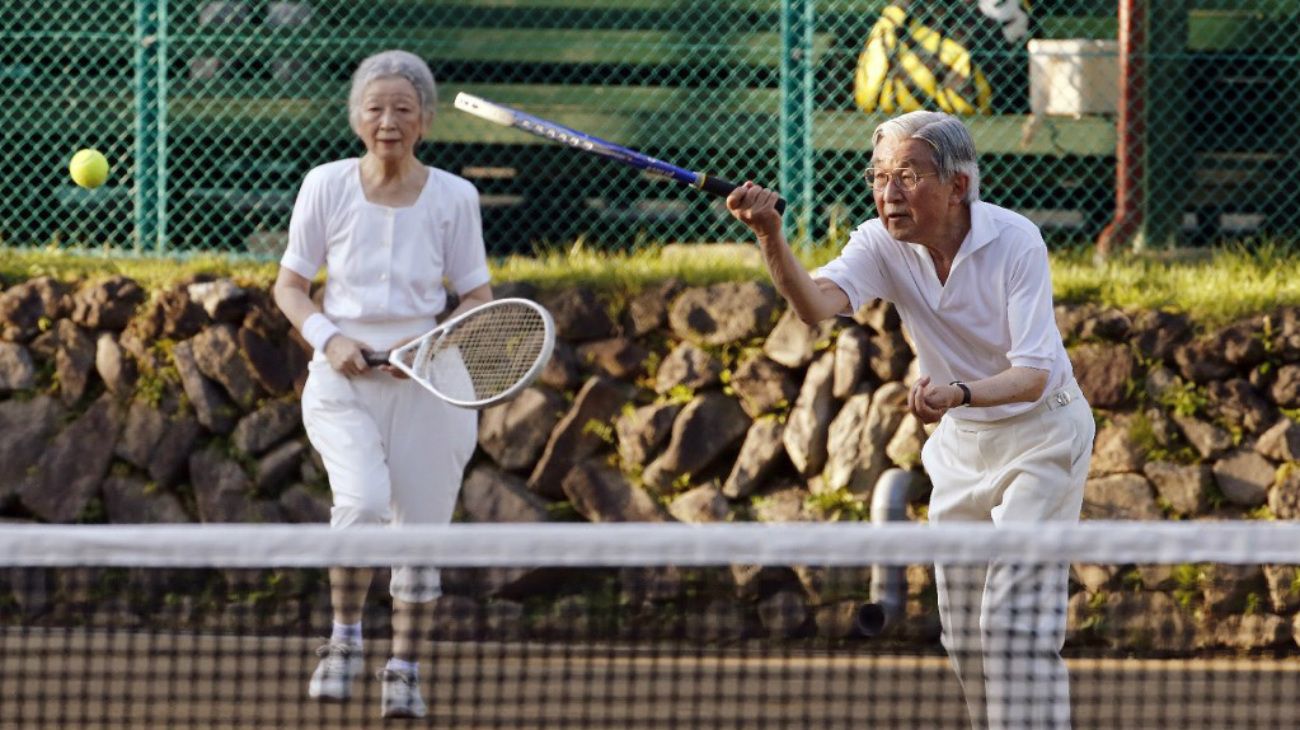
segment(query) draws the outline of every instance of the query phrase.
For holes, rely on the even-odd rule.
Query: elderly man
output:
[[[1037,227],[1019,214],[979,200],[979,171],[973,138],[958,118],[919,110],[888,120],[875,129],[872,162],[866,174],[879,216],[857,227],[839,257],[810,275],[800,266],[784,238],[775,193],[748,182],[728,196],[728,210],[755,233],[774,283],[802,320],[811,323],[850,313],[876,297],[894,303],[916,346],[921,374],[909,392],[909,409],[925,423],[939,422],[921,456],[933,484],[929,513],[931,522],[985,521],[991,523],[1077,521],[1096,427],[1080,392],[1054,319],[1048,253]],[[997,563],[985,566],[935,566],[943,641],[962,686],[974,728],[1069,728],[1068,673],[1060,655],[1065,636],[1068,565],[1028,566]]]

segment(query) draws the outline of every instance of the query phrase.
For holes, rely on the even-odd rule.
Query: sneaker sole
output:
[[[317,691],[314,692],[310,687],[308,693],[308,697],[313,700],[332,703],[342,703],[350,700],[352,697],[351,691],[345,694],[338,694],[324,693]]]
[[[384,719],[422,719],[428,715],[419,715],[415,713],[407,711],[396,711],[383,714],[381,717]]]

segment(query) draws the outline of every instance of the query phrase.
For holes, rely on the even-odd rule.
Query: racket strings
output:
[[[489,308],[463,320],[437,340],[427,351],[425,361],[420,368],[428,380],[442,392],[462,400],[482,400],[491,398],[510,389],[530,373],[545,347],[546,324],[541,314],[527,305],[509,305]]]

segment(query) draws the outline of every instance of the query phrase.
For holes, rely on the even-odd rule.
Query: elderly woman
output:
[[[432,72],[419,57],[404,51],[386,51],[363,60],[354,73],[349,101],[350,125],[367,150],[363,156],[331,162],[312,169],[302,182],[290,223],[289,241],[273,291],[278,305],[315,351],[302,397],[303,418],[308,437],[323,458],[333,496],[331,525],[449,523],[464,470],[476,444],[476,414],[449,406],[389,367],[367,368],[363,350],[386,350],[432,329],[447,303],[444,281],[460,295],[458,312],[491,300],[476,189],[466,180],[419,162],[414,151],[435,118],[436,88]],[[427,605],[441,593],[438,572],[431,568],[398,567],[392,570],[393,656],[380,673],[383,717],[422,717],[427,713],[419,689],[416,642],[427,623]],[[353,680],[364,670],[361,618],[372,571],[337,568],[330,571],[334,629],[308,686],[311,698],[343,700],[351,696]],[[312,303],[309,284],[323,266],[327,274],[321,308]]]

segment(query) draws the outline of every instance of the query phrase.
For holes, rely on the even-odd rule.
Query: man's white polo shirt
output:
[[[813,277],[832,281],[848,296],[851,313],[874,298],[893,302],[916,347],[921,373],[940,383],[981,380],[1016,366],[1049,371],[1047,394],[1071,382],[1074,374],[1054,318],[1048,250],[1034,223],[1015,212],[987,203],[971,203],[971,228],[956,256],[945,284],[941,284],[927,248],[898,240],[889,234],[880,219],[873,219],[857,227],[839,257],[812,273]],[[954,409],[948,414],[966,421],[995,421],[1032,409],[1035,403],[1016,403],[993,407]]]

